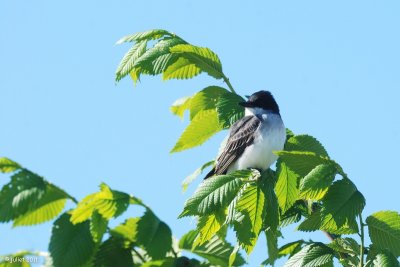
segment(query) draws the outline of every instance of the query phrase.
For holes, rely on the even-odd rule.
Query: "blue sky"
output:
[[[170,114],[169,107],[177,98],[190,95],[209,85],[223,85],[222,81],[217,81],[203,75],[193,80],[163,82],[160,77],[145,77],[135,88],[128,78],[115,85],[114,74],[119,61],[130,46],[114,46],[115,42],[124,35],[154,28],[163,28],[174,32],[193,44],[209,47],[219,55],[226,73],[237,92],[245,95],[263,89],[272,91],[279,104],[285,124],[296,133],[307,133],[316,137],[323,143],[333,159],[339,162],[367,199],[364,216],[383,209],[400,210],[398,199],[399,178],[398,165],[400,146],[399,100],[400,72],[399,1],[248,1],[177,1],[23,1],[0,1],[0,73],[1,106],[0,156],[6,156],[45,177],[77,198],[96,191],[100,182],[105,182],[115,189],[125,191],[142,198],[172,229],[178,237],[195,226],[192,219],[176,219],[193,188],[183,195],[180,184],[183,178],[203,163],[213,158],[225,133],[219,134],[201,147],[172,155],[168,153],[187,124]],[[0,234],[5,242],[0,243],[0,255],[21,249],[46,250],[50,234],[51,223],[33,227],[12,228],[10,224],[0,224]],[[250,258],[253,267],[265,259],[265,248],[262,241]],[[310,236],[288,229],[284,234],[287,241]],[[318,233],[311,236],[317,240],[326,241],[325,235]],[[128,215],[137,215],[138,211],[132,206]],[[8,178],[1,176],[0,184],[6,183]]]

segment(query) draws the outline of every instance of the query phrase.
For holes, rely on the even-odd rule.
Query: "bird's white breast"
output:
[[[239,159],[229,167],[228,172],[236,170],[252,168],[264,170],[270,167],[270,165],[276,161],[277,157],[272,151],[278,151],[283,149],[286,137],[286,132],[285,127],[281,118],[279,115],[272,113],[265,113],[261,115],[262,121],[260,126],[255,133],[253,144],[247,147]]]

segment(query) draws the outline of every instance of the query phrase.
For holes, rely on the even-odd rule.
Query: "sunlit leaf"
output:
[[[7,158],[3,157],[4,158],[0,158],[0,172],[5,173],[13,172],[17,170],[21,169],[21,166],[17,163]]]
[[[128,194],[110,189],[106,184],[102,183],[100,186],[100,192],[95,193],[89,195],[79,202],[76,208],[72,212],[71,220],[74,224],[82,222],[89,219],[92,215],[95,210],[106,219],[119,216],[126,210],[130,202],[130,197]]]
[[[184,210],[180,215],[180,217],[195,215],[203,215],[210,214],[214,211],[227,206],[231,202],[242,185],[244,179],[252,177],[252,172],[248,170],[241,170],[243,171],[238,171],[225,175],[215,176],[202,182],[192,197],[187,200],[185,204]]]
[[[374,245],[382,249],[387,249],[392,252],[394,256],[399,257],[400,255],[400,213],[393,211],[379,211],[367,217],[366,222],[367,223],[370,237]]]
[[[336,175],[337,171],[335,167],[331,165],[327,164],[322,164],[317,166],[301,180],[300,187],[300,195],[299,197],[303,199],[320,200],[324,197]]]
[[[287,164],[278,159],[277,168],[277,182],[275,186],[275,189],[278,201],[279,206],[282,210],[282,213],[286,211],[294,204],[298,197],[299,191],[297,184],[299,179],[298,175],[288,168]]]
[[[177,152],[181,151],[201,145],[216,133],[220,131],[221,127],[218,120],[217,113],[215,110],[204,110],[196,115],[193,119],[189,125],[184,131],[175,145],[171,152]]]

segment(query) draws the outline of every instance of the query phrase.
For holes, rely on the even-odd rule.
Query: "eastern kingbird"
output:
[[[232,125],[229,136],[224,147],[221,151],[217,158],[215,166],[206,176],[204,179],[217,175],[229,173],[233,171],[252,168],[252,169],[265,170],[269,168],[272,163],[276,161],[277,157],[272,151],[278,151],[283,149],[286,138],[286,130],[283,122],[281,118],[278,105],[272,95],[269,91],[260,91],[251,95],[246,102],[240,102],[239,105],[245,107],[245,117],[239,120]]]

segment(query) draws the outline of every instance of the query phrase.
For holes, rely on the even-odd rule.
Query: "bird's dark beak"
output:
[[[244,107],[248,107],[249,108],[254,107],[254,104],[251,102],[247,101],[245,102],[239,102],[239,105]]]

